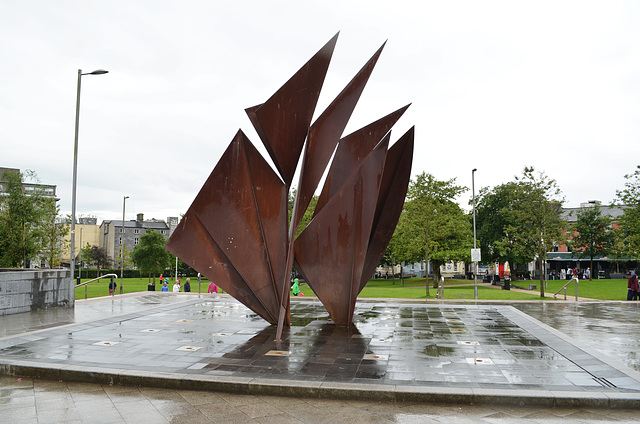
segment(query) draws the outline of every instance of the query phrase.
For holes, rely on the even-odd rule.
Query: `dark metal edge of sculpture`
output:
[[[357,297],[378,264],[390,240],[402,209],[409,181],[413,151],[414,129],[412,128],[389,148],[392,127],[407,109],[407,105],[343,138],[342,134],[382,51],[384,43],[312,125],[311,121],[337,40],[337,34],[266,102],[245,110],[274,163],[278,173],[271,168],[242,131],[238,132],[196,197],[167,243],[166,248],[268,322],[278,325],[276,338],[280,340],[283,326],[289,325],[289,298],[290,274],[294,264],[323,304],[336,325],[351,325]],[[298,238],[293,240],[297,229],[333,154],[333,160],[311,221]],[[288,194],[297,166],[301,172],[291,218],[287,219]]]

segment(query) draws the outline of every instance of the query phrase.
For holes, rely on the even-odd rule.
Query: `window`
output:
[[[119,232],[122,233],[124,233],[124,228],[120,227],[122,228],[119,228]]]
[[[119,240],[119,244],[122,245],[122,237],[120,237]]]
[[[139,234],[139,229],[135,229],[134,232],[134,234]]]
[[[139,242],[139,238],[137,237],[135,237],[134,242],[134,243],[136,246]]]

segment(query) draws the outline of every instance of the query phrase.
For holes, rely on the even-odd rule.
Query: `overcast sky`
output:
[[[344,135],[408,103],[413,104],[393,129],[392,143],[414,124],[417,134],[412,176],[425,171],[442,180],[454,179],[470,191],[459,200],[465,209],[471,196],[471,170],[476,167],[475,190],[511,181],[530,165],[557,181],[570,208],[593,198],[608,204],[640,162],[640,3],[613,1],[274,1],[172,1],[130,0],[94,1],[0,0],[0,166],[35,170],[42,183],[56,185],[62,213],[70,213],[77,70],[107,69],[107,75],[82,77],[77,204],[77,216],[95,215],[101,220],[121,219],[123,196],[127,195],[126,219],[134,219],[137,212],[160,219],[184,213],[239,128],[243,130],[262,153],[266,154],[243,109],[263,102],[337,32],[341,31],[316,112],[317,117],[386,39],[387,44]]]

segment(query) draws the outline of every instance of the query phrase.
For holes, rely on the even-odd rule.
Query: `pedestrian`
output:
[[[561,280],[566,280],[566,269],[562,268],[560,272],[560,276]]]
[[[161,292],[167,292],[169,291],[168,288],[166,280],[163,283],[163,285],[161,289]]]
[[[586,279],[591,279],[591,271],[589,266],[585,272],[586,274]]]
[[[187,278],[184,287],[184,292],[189,292],[191,291],[190,284],[190,278]]]
[[[299,282],[298,278],[294,278],[294,283],[292,287],[292,292],[294,296],[298,296],[300,292],[299,286]]]
[[[631,271],[631,274],[628,279],[628,288],[627,299],[628,301],[633,300],[637,300],[638,298],[640,288],[639,287],[639,283],[635,271]]]
[[[208,293],[212,294],[215,293],[217,294],[218,293],[218,289],[216,284],[214,282],[210,282],[209,286],[208,287]]]
[[[114,280],[113,277],[111,277],[109,285],[109,294],[110,296],[114,296],[117,285]]]
[[[574,268],[573,271],[573,278],[579,279],[578,273],[578,269],[576,268]]]
[[[160,282],[161,286],[163,283],[163,276],[161,273],[159,277]]]
[[[176,280],[173,286],[173,292],[175,293],[180,292],[180,285],[179,280]]]

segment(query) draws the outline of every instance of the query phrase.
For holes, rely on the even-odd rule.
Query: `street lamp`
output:
[[[75,232],[76,210],[76,197],[77,175],[78,136],[79,124],[80,99],[81,85],[81,77],[84,75],[99,75],[109,73],[105,70],[99,69],[89,73],[83,73],[79,68],[78,72],[77,91],[76,114],[75,127],[74,150],[73,176],[72,189],[72,205],[71,228],[70,265],[72,282],[75,275]]]
[[[475,201],[475,194],[474,179],[474,175],[478,168],[474,168],[472,171],[472,185],[473,207],[473,233],[474,251],[477,248],[476,243],[476,224]],[[478,269],[477,259],[474,263],[474,299],[478,301],[477,273]]]
[[[124,249],[125,243],[124,245],[125,222],[125,211],[126,199],[130,197],[128,196],[124,196],[123,201],[123,215],[121,235],[120,250],[121,250],[120,255],[121,253],[121,265],[120,270],[121,270],[120,274],[121,279],[120,290],[120,294],[123,294],[123,280],[124,258]]]

